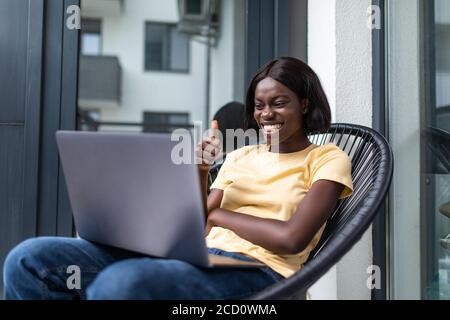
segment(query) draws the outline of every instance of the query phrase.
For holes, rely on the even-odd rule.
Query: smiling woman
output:
[[[347,197],[352,193],[351,162],[347,155],[334,144],[319,146],[312,144],[306,135],[311,132],[321,132],[329,128],[331,116],[329,105],[319,80],[313,70],[303,62],[294,58],[287,57],[273,60],[264,65],[251,81],[247,94],[245,116],[246,124],[253,118],[264,133],[266,144],[257,146],[248,146],[228,154],[212,186],[207,204],[208,212],[207,246],[229,251],[243,253],[264,263],[281,275],[288,277],[301,268],[320,238],[327,220],[335,207],[338,199]]]
[[[213,135],[201,142],[197,148],[201,155],[198,167],[204,188],[203,193],[206,227],[206,242],[210,254],[234,258],[239,260],[263,263],[249,270],[236,267],[218,268],[204,268],[180,260],[151,257],[78,239],[56,238],[40,238],[27,240],[11,251],[5,262],[5,298],[10,299],[233,299],[246,298],[297,272],[304,264],[322,236],[326,222],[339,200],[352,194],[351,163],[347,155],[334,144],[319,146],[311,143],[307,137],[307,132],[326,130],[330,123],[330,110],[317,76],[305,63],[292,58],[280,58],[268,63],[257,73],[248,90],[246,110],[247,124],[252,116],[265,133],[267,144],[246,146],[228,154],[207,197],[207,179],[212,159],[219,153],[217,140]],[[67,287],[67,266],[80,265],[80,284],[75,291]],[[219,123],[213,121],[212,132],[217,131]]]

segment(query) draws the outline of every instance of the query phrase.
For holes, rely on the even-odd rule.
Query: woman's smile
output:
[[[265,136],[272,135],[279,132],[282,128],[283,127],[283,123],[277,122],[279,123],[261,123],[261,128],[263,129]]]

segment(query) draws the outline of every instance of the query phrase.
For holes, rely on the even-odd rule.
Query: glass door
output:
[[[388,0],[386,7],[387,30],[386,34],[387,96],[389,132],[389,139],[394,152],[395,168],[390,198],[389,239],[390,247],[389,265],[390,297],[394,299],[450,299],[450,126],[450,0]]]
[[[421,149],[422,174],[421,191],[422,204],[421,209],[423,227],[422,242],[422,296],[426,299],[450,299],[450,152],[450,12],[450,1],[446,0],[424,1],[423,18],[424,29],[423,40],[424,70],[423,89],[424,97],[421,112],[421,130],[422,134]]]

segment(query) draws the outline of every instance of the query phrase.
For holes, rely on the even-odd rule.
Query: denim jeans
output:
[[[4,299],[118,299],[238,299],[247,297],[284,278],[267,267],[255,269],[223,268],[201,268],[179,260],[161,259],[142,255],[119,249],[97,244],[77,238],[44,237],[26,240],[13,249],[7,257],[4,267]],[[231,256],[243,260],[253,260],[249,257],[212,248],[209,253]]]

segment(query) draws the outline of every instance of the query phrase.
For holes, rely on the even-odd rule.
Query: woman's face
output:
[[[263,130],[267,143],[271,145],[279,144],[281,153],[285,149],[294,149],[303,143],[306,137],[303,128],[303,118],[306,106],[304,101],[300,102],[296,94],[288,88],[279,82],[269,77],[267,77],[259,82],[255,90],[255,102],[254,117],[260,128]]]

